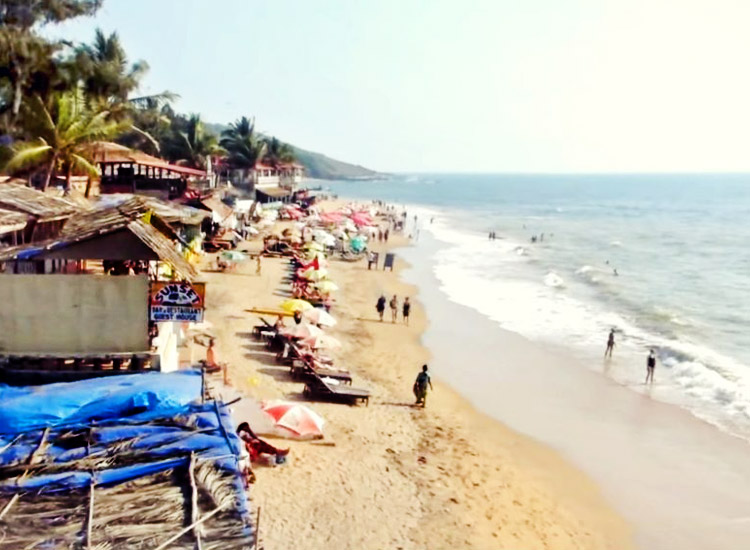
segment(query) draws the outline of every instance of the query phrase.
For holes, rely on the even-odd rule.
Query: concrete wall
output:
[[[48,275],[30,275],[0,274],[0,353],[59,353],[63,354],[117,352],[142,352],[148,350],[148,280],[146,276]]]

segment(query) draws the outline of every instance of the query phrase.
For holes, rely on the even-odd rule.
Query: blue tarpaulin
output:
[[[60,383],[37,386],[15,387],[0,385],[0,434],[16,433],[62,425],[88,424],[93,421],[117,418],[145,419],[175,412],[201,396],[201,372],[192,370],[172,373],[146,373],[96,378],[70,383]]]
[[[41,441],[45,428],[49,429],[43,461],[50,464],[72,463],[85,457],[105,455],[111,445],[126,444],[133,463],[123,467],[114,467],[92,472],[74,470],[27,477],[22,482],[16,477],[0,481],[0,490],[37,489],[55,490],[87,487],[93,475],[96,484],[118,483],[186,464],[191,452],[203,459],[212,459],[218,467],[239,474],[237,462],[240,452],[240,441],[234,432],[232,420],[226,408],[214,402],[200,403],[202,382],[200,371],[182,371],[174,373],[142,373],[31,387],[0,386],[0,467],[27,463]]]

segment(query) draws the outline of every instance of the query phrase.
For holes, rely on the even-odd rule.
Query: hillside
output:
[[[384,175],[364,167],[336,160],[328,157],[322,154],[305,150],[292,146],[295,152],[298,162],[304,166],[307,177],[315,179],[339,179],[348,180],[377,179]]]
[[[364,167],[333,159],[322,154],[302,149],[289,144],[294,149],[298,162],[305,167],[306,176],[313,179],[336,180],[355,180],[378,179],[382,178],[383,174],[377,172]],[[227,128],[227,125],[215,123],[205,123],[206,128],[211,132],[218,135]]]

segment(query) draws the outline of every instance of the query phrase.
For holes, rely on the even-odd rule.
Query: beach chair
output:
[[[290,373],[293,379],[306,381],[315,375],[324,378],[330,378],[338,381],[342,384],[352,385],[352,379],[351,375],[348,371],[341,369],[337,369],[320,365],[316,365],[314,361],[310,359],[294,359],[291,364]]]
[[[316,373],[310,374],[302,394],[308,399],[341,402],[346,402],[354,404],[360,401],[364,401],[369,406],[370,391],[366,389],[360,388],[355,388],[348,385],[332,384],[327,382]]]
[[[263,338],[264,336],[268,338],[275,336],[277,332],[277,329],[263,318],[261,316],[260,320],[262,324],[254,326],[252,331],[254,336],[259,339]]]

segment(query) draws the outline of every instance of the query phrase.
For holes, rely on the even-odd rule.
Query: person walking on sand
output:
[[[413,386],[413,390],[416,400],[414,405],[422,405],[423,409],[426,405],[426,398],[428,386],[430,390],[432,390],[431,379],[428,371],[428,367],[426,364],[422,366],[422,370],[418,375]]]
[[[396,295],[393,295],[392,299],[390,301],[390,307],[392,314],[392,323],[395,323],[397,321],[398,307],[398,300]]]
[[[386,300],[385,296],[381,294],[381,295],[378,299],[376,305],[376,309],[379,315],[379,319],[382,323],[383,319],[385,309],[386,301]]]
[[[653,349],[651,349],[648,356],[647,361],[647,373],[646,377],[645,384],[649,383],[653,383],[653,376],[656,364],[656,359],[655,354]]]
[[[409,321],[410,309],[411,305],[409,299],[409,297],[406,297],[403,304],[402,309],[403,320],[404,322],[407,326],[409,325]]]
[[[605,352],[604,357],[607,358],[607,357],[611,358],[612,354],[615,344],[615,331],[613,327],[609,333]]]
[[[256,275],[261,275],[262,265],[262,254],[259,253],[256,257]]]

